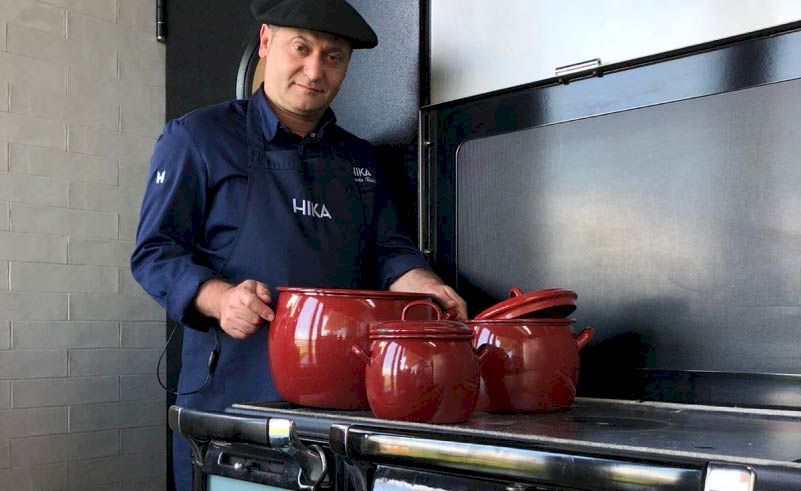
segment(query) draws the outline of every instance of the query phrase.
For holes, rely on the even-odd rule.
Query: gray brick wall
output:
[[[128,265],[150,153],[163,126],[165,99],[165,50],[154,38],[154,3],[150,0],[0,0],[0,490],[158,491],[165,489],[164,394],[155,381],[154,368],[164,337],[164,312],[133,282]]]

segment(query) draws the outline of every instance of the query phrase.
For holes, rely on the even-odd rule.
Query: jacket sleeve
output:
[[[381,170],[380,165],[376,165],[379,175],[375,191],[376,215],[376,255],[380,285],[382,289],[388,289],[393,282],[408,271],[417,268],[431,269],[428,262],[420,251],[410,238],[398,217],[396,206],[385,185],[384,174]]]
[[[194,245],[204,234],[204,211],[206,207],[208,184],[207,166],[199,152],[192,136],[181,120],[174,120],[167,124],[163,133],[156,143],[150,166],[131,263],[132,274],[147,292],[165,309],[170,317],[183,325],[204,331],[217,324],[216,320],[201,315],[193,308],[193,300],[200,285],[215,275],[213,270],[197,261],[194,254]]]

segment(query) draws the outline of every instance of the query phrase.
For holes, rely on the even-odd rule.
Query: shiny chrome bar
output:
[[[646,463],[497,445],[444,440],[415,436],[393,434],[343,425],[333,425],[330,437],[333,451],[356,461],[368,461],[410,466],[419,465],[453,471],[465,471],[479,475],[519,481],[524,480],[543,484],[606,491],[674,491],[701,488],[703,481],[703,468],[685,467],[662,464]]]

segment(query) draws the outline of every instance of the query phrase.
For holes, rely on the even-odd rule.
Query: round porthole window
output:
[[[259,35],[257,31],[245,49],[240,62],[237,78],[236,87],[236,99],[244,99],[248,98],[256,91],[263,81],[264,67],[264,60],[260,58],[258,53],[259,43]]]

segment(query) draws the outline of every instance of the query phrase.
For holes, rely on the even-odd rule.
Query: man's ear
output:
[[[270,40],[271,32],[270,26],[266,24],[262,24],[259,35],[260,39],[259,44],[259,57],[264,58],[267,53]]]

